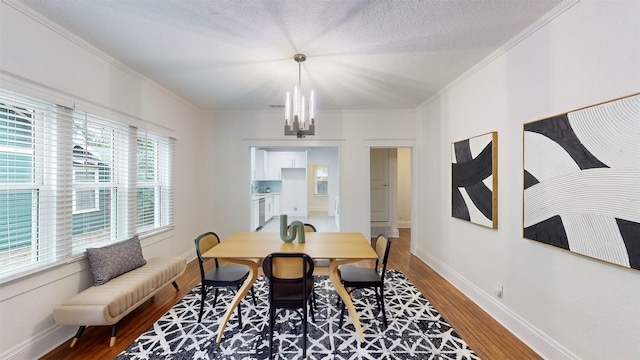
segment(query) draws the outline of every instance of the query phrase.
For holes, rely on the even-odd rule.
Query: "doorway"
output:
[[[411,180],[411,148],[370,148],[370,184],[371,232],[372,236],[382,232],[387,234],[391,237],[399,237],[399,228],[411,228],[411,193],[412,189]]]
[[[250,226],[250,231],[279,231],[279,218],[281,214],[287,214],[288,222],[299,221],[310,223],[327,231],[339,231],[339,179],[340,175],[339,166],[339,148],[334,146],[302,147],[280,146],[253,146],[251,150],[251,183],[250,188],[253,210],[251,211]],[[261,223],[259,200],[264,197],[266,201],[265,219]]]

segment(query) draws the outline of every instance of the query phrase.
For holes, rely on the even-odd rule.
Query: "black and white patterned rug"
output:
[[[315,323],[309,318],[307,353],[308,359],[338,359],[361,360],[398,359],[479,359],[454,330],[406,278],[400,271],[392,270],[387,273],[385,293],[388,326],[386,330],[382,327],[382,318],[378,311],[372,290],[355,290],[353,296],[354,304],[359,314],[366,342],[359,342],[350,316],[346,312],[343,327],[339,328],[340,309],[335,304],[338,295],[330,280],[325,275],[316,279],[317,308],[315,312]],[[242,302],[243,328],[239,330],[236,311],[232,316],[225,330],[221,343],[215,343],[219,323],[235,292],[221,289],[216,307],[212,310],[213,292],[209,290],[202,322],[198,323],[200,289],[199,285],[163,316],[115,359],[268,359],[268,290],[261,275],[253,286],[258,305],[254,306],[248,295]],[[278,316],[274,337],[274,359],[298,359],[302,357],[302,332],[300,316],[294,311],[281,311]]]

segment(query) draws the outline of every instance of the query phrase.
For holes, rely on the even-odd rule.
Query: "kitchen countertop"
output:
[[[280,195],[280,193],[276,193],[270,192],[272,193],[256,193],[252,194],[252,200],[258,200],[262,198],[265,198],[269,196],[276,195]]]

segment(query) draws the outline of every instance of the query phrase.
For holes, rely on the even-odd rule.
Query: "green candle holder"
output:
[[[299,221],[293,221],[289,226],[287,223],[287,215],[283,213],[280,217],[280,236],[282,240],[286,243],[292,243],[295,239],[297,235],[298,239],[298,243],[305,243],[305,237],[304,224]]]

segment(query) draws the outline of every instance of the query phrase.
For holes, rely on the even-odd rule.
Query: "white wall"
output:
[[[579,108],[640,92],[640,1],[601,1],[583,0],[424,107],[419,113],[419,180],[421,184],[417,217],[425,221],[417,236],[417,254],[522,338],[545,358],[622,359],[637,359],[640,353],[640,272],[616,266],[524,239],[522,235],[522,187],[523,181],[522,124]],[[450,182],[450,142],[498,130],[498,200],[499,229],[493,230],[451,218]],[[500,299],[492,294],[496,281],[504,284],[504,297]]]
[[[21,11],[0,1],[0,87],[68,105],[74,103],[78,108],[177,138],[175,198],[174,202],[175,230],[142,239],[144,257],[162,255],[194,257],[193,239],[206,229],[201,209],[205,206],[200,199],[201,185],[206,181],[197,174],[205,158],[201,151],[203,140],[200,130],[203,115],[176,97],[115,62],[108,57],[69,34],[49,26],[47,21],[36,21],[27,10]],[[69,339],[77,329],[70,327],[60,327],[55,324],[51,315],[53,308],[82,289],[89,286],[92,281],[86,258],[28,276],[0,284],[0,359],[34,359]]]

